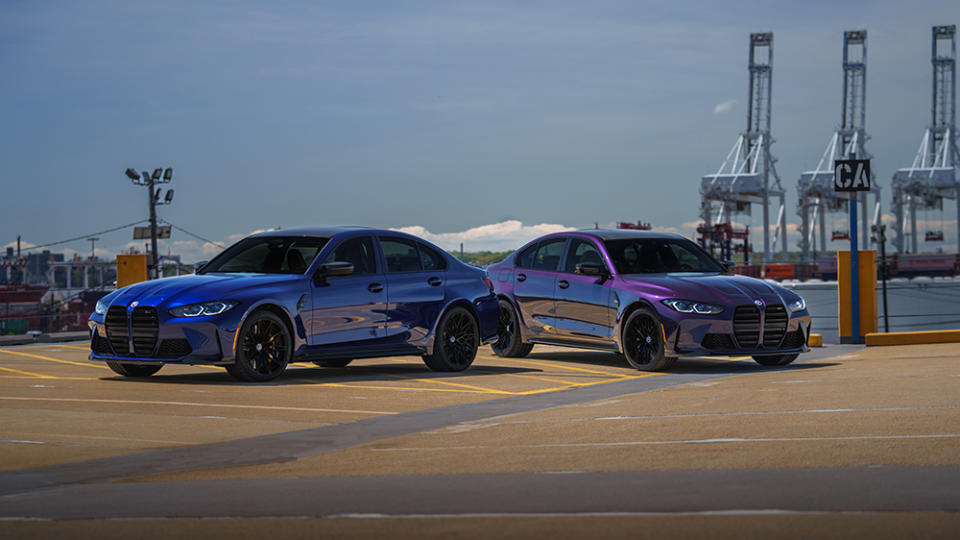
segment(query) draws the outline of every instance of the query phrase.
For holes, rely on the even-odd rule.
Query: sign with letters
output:
[[[870,159],[863,160],[849,159],[847,160],[835,160],[834,165],[834,192],[848,192],[871,191],[871,182]]]

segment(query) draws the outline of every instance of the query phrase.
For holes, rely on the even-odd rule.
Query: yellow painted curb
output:
[[[905,345],[960,342],[960,329],[955,330],[941,330],[885,333],[868,333],[865,337],[865,342],[867,346],[880,346]]]
[[[821,334],[811,333],[808,339],[808,347],[822,347],[823,343],[823,338]]]

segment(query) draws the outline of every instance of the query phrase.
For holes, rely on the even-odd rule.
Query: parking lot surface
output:
[[[365,536],[388,530],[395,536],[469,536],[539,534],[582,538],[585,527],[612,536],[633,536],[711,531],[718,536],[793,536],[801,530],[827,537],[891,537],[919,531],[932,537],[954,537],[960,529],[960,367],[956,344],[865,349],[853,346],[827,347],[783,368],[762,368],[748,358],[682,360],[668,373],[635,372],[618,355],[538,346],[527,359],[500,359],[484,348],[472,369],[462,373],[432,373],[415,357],[361,360],[339,370],[296,364],[282,377],[268,384],[238,384],[219,367],[169,366],[147,379],[126,379],[87,359],[84,343],[0,347],[0,529],[28,537],[61,534],[119,537],[133,531],[202,536],[210,533],[207,518],[224,518],[220,530],[253,536],[280,523],[292,535]]]

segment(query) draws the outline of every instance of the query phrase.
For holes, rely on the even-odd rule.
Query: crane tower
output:
[[[944,199],[956,199],[958,223],[960,226],[960,184],[957,180],[956,168],[960,161],[956,138],[956,25],[932,27],[932,58],[933,84],[931,113],[932,119],[924,134],[920,145],[911,167],[897,170],[893,177],[893,210],[896,217],[896,235],[894,243],[898,253],[918,252],[917,210],[942,209]],[[943,240],[942,230],[937,234],[931,230],[926,239]],[[960,251],[960,234],[958,234],[958,251]],[[909,217],[909,232],[907,226],[906,217]]]
[[[869,138],[865,130],[867,30],[844,31],[842,56],[843,90],[840,125],[834,132],[815,169],[802,173],[798,183],[798,214],[801,218],[801,236],[800,245],[803,261],[811,261],[811,252],[825,251],[827,246],[826,214],[836,212],[845,212],[848,208],[851,194],[834,192],[834,159],[847,159],[853,156],[857,159],[868,159],[872,157],[865,149],[864,145]],[[861,200],[862,210],[861,245],[869,250],[870,233],[867,195]],[[880,189],[875,182],[871,182],[875,203],[874,220],[879,219]],[[845,231],[830,231],[831,239],[849,239],[849,229]],[[814,234],[819,219],[819,244]]]
[[[772,258],[770,226],[770,199],[774,196],[779,197],[780,206],[772,243],[775,251],[779,233],[784,259],[787,250],[784,206],[785,194],[774,166],[776,159],[770,154],[770,145],[774,142],[771,136],[771,117],[773,33],[754,33],[750,35],[748,68],[749,76],[747,130],[741,134],[716,173],[702,176],[700,190],[702,198],[701,211],[704,247],[712,251],[713,246],[707,233],[716,226],[724,226],[729,232],[733,215],[738,213],[751,214],[751,204],[762,204],[763,224],[763,260],[768,263]],[[775,185],[771,187],[771,175]],[[749,246],[745,246],[745,253],[749,251]]]

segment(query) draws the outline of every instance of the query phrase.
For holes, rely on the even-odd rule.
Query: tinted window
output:
[[[421,264],[417,248],[416,243],[407,239],[392,237],[381,238],[381,246],[387,266],[387,272],[393,273],[402,272],[413,272],[421,270]]]
[[[516,258],[516,262],[515,266],[522,268],[531,268],[533,264],[534,257],[536,253],[537,247],[537,243],[523,250]]]
[[[423,244],[417,244],[420,252],[422,268],[427,271],[438,270],[444,270],[446,267],[446,261],[440,253],[429,247]]]
[[[353,275],[364,275],[376,273],[376,257],[373,242],[371,236],[348,239],[341,243],[324,261],[325,263],[334,262],[348,262],[354,265],[354,271]]]
[[[565,238],[550,240],[540,243],[533,264],[533,269],[552,271],[557,271],[566,241]]]
[[[683,272],[723,272],[722,268],[696,244],[687,240],[678,239],[636,238],[634,239],[608,240],[604,243],[618,273],[627,274]]]
[[[598,249],[594,243],[588,240],[580,239],[572,239],[566,259],[564,271],[567,273],[575,273],[576,265],[582,263],[591,263],[603,265],[603,259]]]
[[[257,273],[304,274],[318,253],[327,242],[327,238],[279,237],[254,237],[242,240],[229,248],[205,267],[201,273]]]

